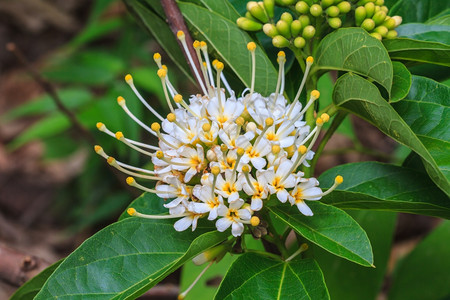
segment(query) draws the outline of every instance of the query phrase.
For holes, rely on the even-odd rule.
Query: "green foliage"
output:
[[[433,17],[440,14],[443,11],[450,8],[450,3],[447,1],[423,0],[398,0],[392,7],[389,13],[391,15],[398,15],[402,16],[404,24],[405,23],[420,22],[424,22]]]
[[[396,102],[401,100],[407,96],[411,86],[411,74],[404,64],[397,62],[392,62],[393,66],[393,82],[391,94],[390,102]]]
[[[397,30],[400,37],[403,37],[418,40],[435,42],[442,43],[449,45],[450,43],[450,36],[447,34],[450,30],[450,25],[439,25],[417,24],[406,24],[398,27]]]

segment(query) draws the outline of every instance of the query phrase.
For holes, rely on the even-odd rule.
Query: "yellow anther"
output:
[[[125,77],[125,81],[130,84],[133,82],[133,77],[129,74],[128,73]]]
[[[286,56],[284,51],[279,51],[278,53],[278,57],[285,57]]]
[[[215,68],[216,66],[219,61],[216,59],[215,58],[212,62],[212,64]]]
[[[313,99],[318,99],[320,96],[320,92],[317,90],[313,90],[311,93],[311,97],[315,98]]]
[[[207,45],[208,44],[204,41],[202,41],[201,40],[200,45],[202,49],[206,49]]]
[[[126,179],[126,183],[131,186],[135,183],[135,179],[132,177],[127,177]]]
[[[255,216],[253,216],[250,221],[251,225],[254,226],[258,226],[260,224],[260,220],[259,217]]]
[[[248,165],[247,164],[242,167],[242,172],[247,173],[251,170],[250,169]]]
[[[120,106],[121,105],[125,104],[125,100],[122,96],[118,96],[120,97],[117,97],[117,102]]]
[[[182,96],[183,95],[178,94],[174,96],[174,101],[177,103],[181,103],[183,99]]]
[[[218,69],[216,70],[223,70],[224,68],[224,64],[222,62],[218,61],[215,67]]]
[[[237,155],[240,156],[244,155],[245,152],[244,149],[239,147],[238,149],[237,147]]]
[[[208,123],[204,123],[202,126],[202,128],[204,132],[209,132],[211,129],[211,125]]]
[[[177,35],[178,39],[184,39],[185,37],[185,36],[184,32],[180,30],[180,31],[177,32]]]
[[[152,122],[151,129],[156,132],[157,132],[159,131],[161,127],[159,123],[155,122],[153,124]]]
[[[105,126],[104,123],[100,122],[97,122],[96,125],[97,129],[103,131]]]
[[[160,66],[162,67],[161,68],[167,71],[168,69],[166,65],[164,64]]]
[[[243,117],[239,117],[235,120],[237,121],[235,121],[238,126],[243,126],[245,121]]]
[[[314,58],[312,56],[308,56],[306,60],[306,62],[312,64],[314,62]]]
[[[200,47],[200,42],[197,40],[196,39],[193,43],[193,47],[196,49]]]
[[[300,145],[298,148],[298,152],[303,155],[304,154],[307,152],[307,147],[303,145]]]
[[[247,49],[250,51],[255,51],[256,47],[256,44],[253,42],[249,42],[247,45]]]
[[[136,210],[133,208],[129,208],[128,207],[127,212],[130,216],[134,216],[136,214]]]
[[[161,55],[158,53],[156,53],[153,55],[153,59],[156,61],[160,61],[161,59]]]
[[[157,71],[157,75],[161,78],[165,77],[167,74],[167,70],[166,70],[162,68]]]
[[[272,148],[272,152],[273,154],[277,154],[280,153],[281,149],[282,148],[278,145],[273,145]]]
[[[115,133],[115,137],[119,140],[122,140],[120,139],[124,138],[124,136],[122,132],[119,131]]]
[[[156,152],[156,156],[159,160],[160,159],[164,158],[164,153],[163,152],[159,150],[159,151]]]
[[[98,153],[104,149],[100,146],[98,145],[95,145],[94,148],[95,152]]]
[[[266,117],[265,124],[266,122],[266,126],[272,126],[274,122],[273,118],[269,118],[271,117],[267,118]]]
[[[224,144],[223,143],[220,147],[222,152],[224,152],[228,150],[228,147]]]
[[[330,117],[327,113],[323,113],[320,118],[322,119],[324,123],[328,122],[330,118]]]
[[[211,173],[215,176],[219,175],[220,173],[220,168],[218,166],[215,166],[211,167]]]
[[[172,113],[169,113],[167,116],[167,120],[170,122],[172,122],[176,121],[176,115]]]
[[[206,62],[202,62],[203,67],[205,67],[206,69],[207,66]]]
[[[324,122],[322,118],[321,119],[320,117],[316,119],[316,125],[318,126],[322,126]]]
[[[343,178],[341,175],[337,175],[339,176],[336,176],[335,181],[336,184],[342,184],[344,179]]]
[[[114,164],[116,160],[114,159],[116,158],[114,158],[110,156],[110,157],[107,158],[107,161],[110,165]]]

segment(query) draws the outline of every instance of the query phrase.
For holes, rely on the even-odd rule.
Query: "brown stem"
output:
[[[201,70],[200,64],[197,58],[197,55],[193,47],[193,40],[190,34],[183,17],[177,4],[175,0],[160,0],[161,4],[167,18],[167,22],[171,30],[175,36],[185,56],[187,62],[191,70],[191,74],[195,74],[194,67],[198,70]],[[189,62],[187,55],[184,50],[180,41],[177,37],[177,32],[180,30],[185,33],[186,42],[191,56],[194,62],[195,66],[192,66]],[[199,85],[200,83],[196,77],[194,77]]]

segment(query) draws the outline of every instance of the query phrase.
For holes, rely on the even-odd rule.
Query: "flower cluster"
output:
[[[110,165],[131,176],[126,179],[129,185],[157,195],[167,200],[164,206],[168,209],[169,215],[146,215],[131,208],[127,210],[130,215],[147,218],[180,218],[173,225],[178,232],[190,227],[195,230],[198,218],[204,217],[215,222],[217,229],[222,232],[231,227],[232,236],[239,236],[244,232],[245,224],[257,226],[260,221],[257,215],[271,196],[281,202],[296,205],[301,213],[307,216],[314,215],[304,200],[317,200],[334,189],[342,180],[341,176],[336,177],[335,184],[323,194],[316,178],[306,178],[299,168],[302,164],[307,166],[314,154],[311,150],[323,124],[329,120],[329,115],[323,114],[317,118],[315,127],[311,129],[303,119],[304,113],[319,96],[319,91],[313,90],[306,106],[302,107],[299,97],[313,60],[311,56],[307,58],[305,76],[295,99],[290,104],[284,97],[284,72],[285,52],[278,53],[280,71],[275,92],[265,97],[254,91],[255,75],[255,43],[250,42],[247,46],[252,58],[252,86],[237,97],[222,72],[224,64],[216,60],[210,63],[206,43],[195,41],[194,45],[201,68],[194,73],[201,84],[203,94],[191,95],[187,101],[178,93],[170,82],[167,69],[161,62],[161,56],[155,53],[154,58],[159,67],[158,75],[161,79],[170,113],[164,118],[144,100],[135,87],[131,75],[127,75],[125,79],[140,100],[161,122],[148,126],[134,116],[127,106],[124,98],[118,97],[118,103],[128,115],[147,131],[160,139],[157,147],[125,138],[122,132],[113,133],[102,123],[97,124],[98,129],[116,138],[134,149],[151,158],[155,170],[147,170],[128,165],[108,156],[100,146],[95,147],[96,152],[107,160]],[[157,180],[155,188],[151,189],[139,184],[135,178]],[[193,60],[189,53],[183,32],[179,32],[178,36],[192,65]]]

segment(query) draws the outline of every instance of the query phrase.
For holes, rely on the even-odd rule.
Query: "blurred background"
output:
[[[102,145],[107,153],[135,166],[145,166],[149,161],[124,147],[114,139],[96,131],[96,122],[104,122],[112,132],[123,131],[125,136],[145,142],[155,142],[124,114],[116,102],[117,95],[123,96],[134,113],[148,124],[153,122],[152,116],[143,109],[123,79],[130,72],[139,91],[156,107],[163,112],[161,80],[156,76],[157,68],[152,59],[153,53],[158,52],[167,57],[154,39],[135,21],[121,1],[109,0],[0,0],[0,126],[0,299],[7,299],[19,286],[49,265],[66,256],[88,237],[105,226],[115,221],[129,202],[139,195],[137,191],[129,189],[124,182],[125,177],[117,173],[93,151],[94,144]],[[316,169],[318,173],[338,164],[366,160],[400,162],[409,153],[367,123],[356,118],[345,122],[339,132],[330,142]],[[418,240],[437,223],[433,218],[419,216],[401,215],[395,236],[396,246],[393,251],[393,260],[398,253],[408,252]],[[178,271],[145,296],[153,299],[169,299],[177,296]],[[194,84],[180,72],[171,71],[171,81],[185,96],[196,91]],[[58,97],[87,131],[80,131],[57,106],[47,91],[56,89]],[[333,74],[322,79],[319,87],[323,99],[330,101]],[[26,67],[32,68],[51,84],[51,89],[31,77]],[[21,52],[28,62],[24,66],[6,46],[15,43],[16,53]],[[176,66],[166,59],[169,69],[176,70]]]

